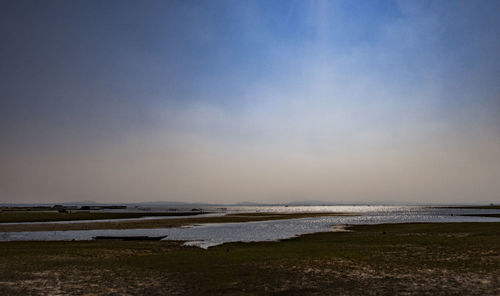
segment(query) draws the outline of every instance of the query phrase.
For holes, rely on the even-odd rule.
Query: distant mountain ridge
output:
[[[459,204],[427,204],[409,203],[387,202],[380,202],[376,203],[364,202],[365,203],[357,202],[352,203],[344,202],[333,202],[313,200],[297,201],[286,203],[263,203],[246,201],[235,203],[210,203],[190,202],[168,201],[131,202],[98,202],[87,200],[83,201],[62,202],[46,203],[0,203],[0,207],[27,207],[63,205],[64,206],[116,206],[139,207],[183,207],[187,208],[190,207],[194,208],[199,207],[225,207],[230,206],[243,207],[266,206],[353,206],[388,205],[393,206],[414,205],[451,206]],[[460,205],[468,205],[489,204],[487,203],[469,203],[471,204],[460,203]]]

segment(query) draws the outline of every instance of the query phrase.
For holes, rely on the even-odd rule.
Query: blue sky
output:
[[[0,98],[0,159],[4,164],[0,170],[0,202],[11,202],[95,200],[100,201],[140,201],[163,200],[217,202],[319,200],[346,202],[500,202],[497,177],[500,172],[500,72],[499,3],[495,1],[287,1],[0,1]]]

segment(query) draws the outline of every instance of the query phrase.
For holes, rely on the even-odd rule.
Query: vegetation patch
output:
[[[112,212],[103,212],[81,211],[66,212],[62,213],[55,211],[0,211],[0,223],[31,222],[69,221],[86,220],[120,219],[129,218],[136,218],[160,216],[189,216],[198,215],[202,213],[198,211],[188,212]]]

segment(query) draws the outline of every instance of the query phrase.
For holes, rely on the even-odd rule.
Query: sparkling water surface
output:
[[[454,222],[500,222],[500,218],[467,216],[460,216],[468,214],[500,214],[500,210],[482,209],[431,208],[427,207],[407,206],[318,206],[291,207],[277,206],[275,207],[227,207],[228,212],[248,213],[263,212],[285,213],[302,212],[337,212],[359,214],[354,216],[330,216],[307,218],[239,223],[214,223],[175,228],[107,230],[48,231],[30,232],[0,232],[0,241],[51,240],[90,240],[96,236],[167,236],[166,240],[179,240],[186,241],[185,244],[204,248],[230,242],[275,241],[309,233],[335,231],[334,226],[343,225],[395,223],[404,223],[427,222],[431,223]]]

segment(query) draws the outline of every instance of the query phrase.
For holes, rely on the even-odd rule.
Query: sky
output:
[[[183,202],[232,203],[246,201],[269,203],[316,200],[343,203],[500,203],[500,1],[425,1],[320,0],[204,1],[52,0],[46,1],[0,0],[0,203],[93,201],[102,202],[178,201]]]

